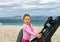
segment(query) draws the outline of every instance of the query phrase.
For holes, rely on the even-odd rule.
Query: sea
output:
[[[0,19],[0,23],[2,23],[4,25],[23,25],[24,23],[22,19]],[[39,18],[37,19],[31,19],[31,24],[35,26],[43,26],[47,19],[42,19],[44,18],[40,19]]]

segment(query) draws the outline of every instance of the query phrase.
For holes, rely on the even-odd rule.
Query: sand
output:
[[[18,35],[19,31],[21,30],[21,26],[15,25],[0,25],[0,42],[16,42]],[[55,33],[52,38],[52,42],[60,42],[60,26],[57,31]],[[42,30],[43,26],[34,26],[38,33],[39,32]]]

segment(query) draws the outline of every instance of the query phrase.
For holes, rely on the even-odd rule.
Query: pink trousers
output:
[[[22,39],[22,41],[20,42],[31,42],[28,40]]]

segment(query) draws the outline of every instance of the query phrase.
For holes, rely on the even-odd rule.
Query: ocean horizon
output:
[[[23,25],[24,23],[21,16],[20,17],[16,16],[18,17],[14,16],[16,17],[12,17],[0,18],[0,23],[2,23],[4,25]],[[33,24],[35,26],[43,26],[46,21],[48,17],[49,16],[31,16],[31,24]]]
[[[12,17],[7,18],[9,17],[5,18],[0,18],[0,23],[2,23],[4,25],[23,25],[23,21],[20,16],[18,19],[17,17],[12,18]],[[35,26],[43,26],[48,17],[46,16],[35,16],[31,17],[31,24],[33,24]]]

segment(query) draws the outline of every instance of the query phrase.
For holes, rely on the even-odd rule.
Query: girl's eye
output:
[[[28,19],[27,19],[25,20],[30,20]]]
[[[27,20],[27,19],[26,18],[26,20]]]

